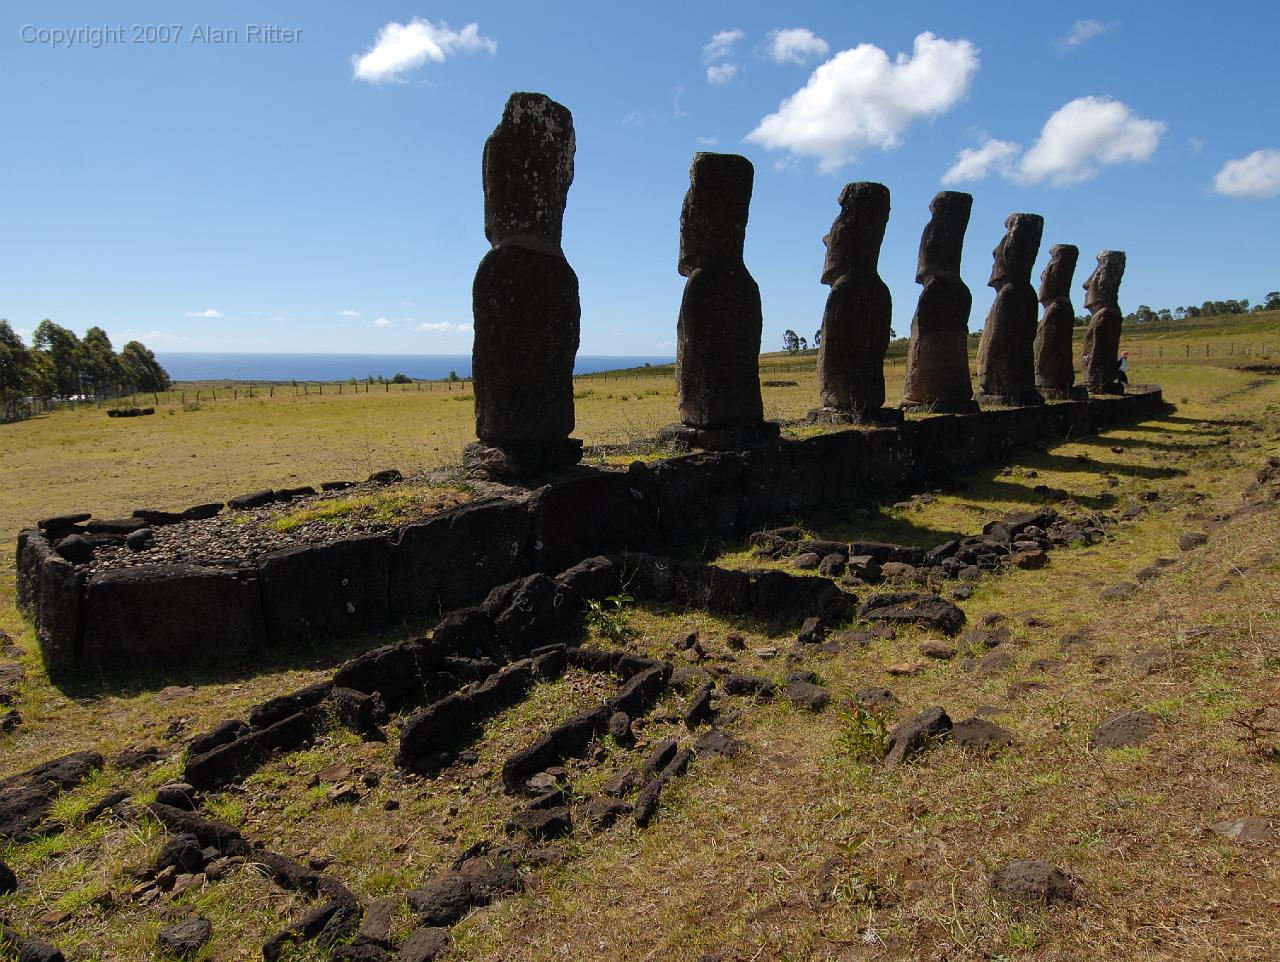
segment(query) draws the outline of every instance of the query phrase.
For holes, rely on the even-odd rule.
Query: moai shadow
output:
[[[724,451],[779,436],[779,425],[764,421],[758,363],[762,326],[762,313],[759,288],[744,264],[743,253],[754,172],[751,162],[739,155],[702,152],[695,154],[690,172],[690,186],[682,206],[679,273],[687,278],[678,319],[676,377],[680,422],[660,430],[658,439],[693,448]]]
[[[972,206],[972,195],[962,192],[942,191],[930,203],[932,218],[922,234],[916,279],[923,287],[912,323],[902,408],[954,413],[977,412],[978,406],[974,400],[968,365],[968,319],[972,304],[971,293],[960,277],[962,246]]]
[[[486,236],[493,248],[481,261],[473,283],[474,346],[473,359],[477,442],[464,449],[464,467],[473,476],[497,479],[525,479],[581,460],[582,441],[569,437],[575,425],[572,373],[579,341],[580,313],[578,281],[561,248],[563,214],[574,173],[575,138],[571,111],[542,94],[516,92],[507,100],[501,121],[485,144],[483,162]]]
[[[1034,345],[1037,323],[1038,303],[1031,277],[1041,240],[1044,222],[1042,216],[1025,213],[1013,213],[1005,221],[1006,233],[993,252],[993,269],[988,283],[997,293],[984,326],[977,357],[980,402],[1013,406],[1031,406],[1045,403],[1035,386]]]
[[[823,241],[827,249],[820,282],[831,287],[823,315],[818,361],[819,389],[822,407],[809,412],[815,423],[901,423],[902,411],[885,409],[884,359],[891,335],[892,301],[889,289],[878,274],[878,260],[890,210],[890,194],[886,185],[870,182],[846,184],[839,197],[840,211]]]
[[[1085,333],[1082,351],[1082,381],[1090,394],[1124,394],[1124,386],[1119,379],[1119,347],[1123,317],[1118,304],[1118,291],[1126,265],[1126,253],[1117,251],[1103,251],[1098,255],[1096,268],[1085,283],[1086,298],[1084,306],[1092,315]]]
[[[1058,244],[1051,248],[1049,262],[1042,274],[1039,301],[1045,308],[1034,342],[1036,387],[1045,400],[1087,400],[1087,390],[1074,384],[1073,336],[1075,317],[1070,291],[1079,253],[1077,246]]]

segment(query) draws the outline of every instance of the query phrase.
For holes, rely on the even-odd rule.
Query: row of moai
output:
[[[1043,232],[1043,217],[1022,213],[1009,215],[988,284],[997,291],[978,350],[978,394],[973,389],[967,356],[972,295],[960,276],[961,252],[973,202],[969,193],[938,192],[921,240],[916,280],[923,288],[912,323],[903,399],[898,409],[885,409],[884,360],[891,336],[892,294],[878,274],[878,258],[890,210],[889,190],[882,183],[849,183],[840,194],[840,211],[828,233],[821,282],[831,288],[823,314],[818,362],[820,406],[811,417],[825,423],[871,423],[900,421],[902,409],[971,413],[981,402],[1020,406],[1122,391],[1117,364],[1122,316],[1116,299],[1126,260],[1123,252],[1103,251],[1085,287],[1090,319],[1082,352],[1083,386],[1076,386],[1071,343],[1075,317],[1069,294],[1079,249],[1055,244],[1037,296],[1030,280]],[[477,270],[473,290],[474,332],[473,367],[478,442],[466,446],[463,464],[472,475],[505,479],[528,478],[581,460],[582,442],[570,436],[574,426],[572,371],[581,328],[578,280],[561,247],[563,217],[574,172],[575,140],[571,112],[540,93],[512,94],[483,154],[485,233],[492,246]],[[760,293],[742,258],[755,169],[744,156],[702,152],[695,154],[680,219],[679,273],[687,278],[677,323],[676,383],[680,422],[661,430],[659,437],[706,450],[732,449],[777,436],[778,424],[764,420],[758,362],[763,323]],[[1037,301],[1046,309],[1038,323]]]

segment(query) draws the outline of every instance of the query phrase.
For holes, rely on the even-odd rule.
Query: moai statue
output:
[[[758,367],[763,315],[758,286],[744,264],[743,252],[754,171],[750,161],[739,155],[698,152],[694,156],[680,220],[681,238],[678,270],[687,280],[678,317],[676,375],[678,405],[681,422],[661,429],[659,438],[692,447],[716,450],[731,449],[779,435],[778,424],[764,421]]]
[[[980,401],[1013,406],[1040,405],[1045,401],[1035,388],[1034,345],[1038,313],[1036,292],[1031,283],[1031,275],[1040,245],[1044,222],[1040,215],[1014,212],[1005,221],[1006,233],[993,252],[993,270],[987,284],[998,292],[986,320],[979,346],[977,361]]]
[[[1117,251],[1103,251],[1098,255],[1096,268],[1085,283],[1086,296],[1084,306],[1092,315],[1084,336],[1082,352],[1082,373],[1084,385],[1090,393],[1124,394],[1124,386],[1119,380],[1119,346],[1123,317],[1118,304],[1118,291],[1126,264],[1126,253]]]
[[[885,391],[883,364],[891,333],[892,303],[890,291],[878,274],[878,259],[891,207],[888,187],[872,181],[847,184],[839,196],[840,211],[824,240],[827,250],[820,282],[831,287],[823,315],[818,362],[819,388],[822,407],[810,412],[817,423],[901,422],[901,411],[884,409]]]
[[[1073,334],[1075,317],[1070,291],[1079,253],[1077,246],[1059,244],[1051,248],[1049,262],[1041,276],[1039,301],[1046,308],[1035,337],[1035,380],[1038,391],[1046,400],[1079,400],[1087,398],[1087,393],[1082,387],[1074,386]]]
[[[972,195],[962,192],[942,191],[930,203],[931,218],[923,233],[920,246],[916,281],[923,286],[912,325],[902,405],[903,409],[923,409],[940,412],[964,413],[977,411],[968,369],[968,319],[972,303],[971,293],[960,277],[962,245],[972,206]]]
[[[575,135],[570,111],[542,94],[517,92],[508,98],[501,121],[485,144],[483,158],[485,233],[492,246],[480,263],[473,284],[474,345],[473,368],[477,442],[464,449],[464,464],[470,474],[482,477],[513,479],[525,478],[580,461],[582,442],[569,436],[575,425],[572,372],[579,341],[580,313],[578,281],[561,248],[562,220],[574,171]]]

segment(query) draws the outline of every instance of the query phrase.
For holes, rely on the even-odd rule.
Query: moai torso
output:
[[[737,154],[696,153],[690,171],[691,182],[682,207],[679,271],[686,281],[678,320],[676,376],[680,421],[691,427],[707,429],[733,428],[760,423],[763,413],[758,371],[762,316],[759,290],[742,259],[754,171],[750,162]]]
[[[824,408],[861,417],[882,407],[885,397],[883,364],[891,333],[892,303],[890,291],[878,274],[878,259],[890,209],[889,188],[877,183],[865,182],[848,184],[839,195],[841,210],[824,241],[827,251],[820,282],[832,287],[824,309],[818,364],[820,397]]]
[[[972,196],[963,192],[944,191],[938,193],[930,204],[932,216],[922,235],[916,281],[924,286],[913,318],[904,389],[903,407],[926,407],[940,411],[976,411],[968,367],[968,320],[972,302],[971,294],[959,274],[964,235],[972,206]]]
[[[1045,309],[1034,343],[1035,357],[1036,386],[1043,391],[1069,392],[1074,382],[1072,341],[1075,319],[1074,309],[1070,296],[1070,289],[1078,259],[1079,249],[1073,245],[1056,245],[1051,248],[1049,262],[1041,276],[1039,300]]]
[[[477,435],[482,442],[501,448],[525,448],[562,442],[574,428],[572,371],[579,340],[580,316],[578,281],[561,248],[562,221],[574,170],[575,137],[570,111],[540,93],[514,93],[507,102],[501,121],[484,146],[485,235],[493,246],[477,270],[473,286],[474,339],[473,362]]]
[[[977,358],[979,384],[982,395],[1000,403],[1019,405],[1043,403],[1035,388],[1034,363],[1034,342],[1036,334],[1037,300],[1031,277],[1043,230],[1043,218],[1036,214],[1014,213],[1005,220],[1006,233],[993,252],[993,270],[988,283],[997,293],[984,327]]]
[[[1097,266],[1085,283],[1086,296],[1084,306],[1092,315],[1085,333],[1082,355],[1082,380],[1091,393],[1124,393],[1118,378],[1119,346],[1123,317],[1118,304],[1118,291],[1126,265],[1126,254],[1118,251],[1104,251],[1098,255]]]

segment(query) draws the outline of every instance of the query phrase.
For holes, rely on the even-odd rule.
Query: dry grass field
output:
[[[734,758],[702,757],[664,795],[660,816],[643,832],[626,820],[604,833],[574,832],[549,865],[526,865],[526,891],[474,912],[455,927],[451,960],[950,960],[1272,960],[1280,956],[1280,851],[1275,840],[1242,846],[1211,831],[1220,821],[1258,815],[1280,827],[1280,711],[1280,505],[1274,485],[1243,498],[1266,456],[1280,454],[1280,377],[1237,370],[1280,345],[1273,317],[1255,329],[1215,331],[1207,358],[1167,335],[1138,340],[1132,380],[1159,383],[1176,410],[1163,418],[1068,442],[971,475],[965,488],[875,510],[802,519],[813,536],[929,544],[1045,500],[1037,484],[1069,494],[1060,511],[1083,512],[1110,499],[1110,514],[1140,504],[1097,545],[1056,550],[1046,568],[983,579],[964,606],[970,626],[996,614],[1010,633],[1002,666],[972,666],[986,650],[969,646],[906,677],[887,673],[936,637],[918,628],[804,660],[835,698],[823,714],[736,699],[731,731],[744,747]],[[305,902],[250,870],[142,905],[129,871],[148,862],[164,840],[157,823],[144,816],[82,818],[107,789],[127,788],[139,801],[181,773],[183,740],[263,700],[323,678],[348,655],[424,626],[346,641],[175,690],[145,671],[131,688],[88,677],[57,687],[48,681],[29,628],[13,607],[12,534],[39,516],[81,508],[105,516],[139,507],[178,507],[259,487],[304,484],[395,466],[407,472],[455,463],[472,430],[469,391],[376,391],[369,394],[223,401],[122,420],[90,408],[0,427],[0,539],[8,556],[0,581],[0,626],[19,649],[21,726],[0,736],[0,777],[74,749],[94,748],[109,758],[128,746],[159,745],[166,759],[132,772],[111,765],[54,806],[63,831],[0,852],[25,885],[0,899],[0,916],[86,962],[153,958],[157,930],[196,911],[212,921],[215,935],[198,959],[258,959],[262,942],[300,912]],[[572,670],[491,722],[476,745],[477,761],[428,780],[394,768],[395,726],[386,745],[331,731],[309,749],[272,760],[243,783],[209,797],[204,809],[274,851],[322,865],[364,899],[405,892],[444,867],[475,840],[500,837],[510,806],[494,776],[503,758],[538,731],[600,698],[602,678]],[[844,708],[854,690],[887,685],[898,699],[890,724],[938,704],[957,720],[983,712],[1015,735],[1014,747],[987,757],[944,745],[893,771],[851,750],[858,730]],[[737,670],[782,679],[791,638],[691,611],[631,605],[623,613],[635,650],[674,658],[671,638],[696,629],[710,660],[736,658]],[[631,445],[676,416],[670,376],[580,379],[577,434],[589,444]],[[1074,903],[1047,908],[1016,908],[991,896],[988,873],[1009,858],[1038,858],[1063,867],[1078,885]],[[765,390],[767,416],[798,419],[815,402],[815,376],[791,358],[767,358],[761,378],[798,382]],[[1129,708],[1153,712],[1159,728],[1143,747],[1092,749],[1089,734],[1101,719]],[[679,733],[684,696],[669,693],[641,732],[642,745]],[[606,742],[599,767],[573,771],[575,793],[589,794],[612,764],[644,755]],[[740,542],[718,558],[726,566],[760,565]],[[359,782],[356,803],[330,801],[334,781]],[[1206,532],[1208,544],[1185,552],[1177,544],[1185,532]],[[303,945],[283,958],[320,962],[326,951]],[[394,921],[400,937],[414,924],[403,902]],[[887,371],[891,396],[901,388],[901,363]],[[1124,582],[1133,589],[1104,600],[1101,592]],[[746,648],[729,651],[729,632],[742,634]]]

